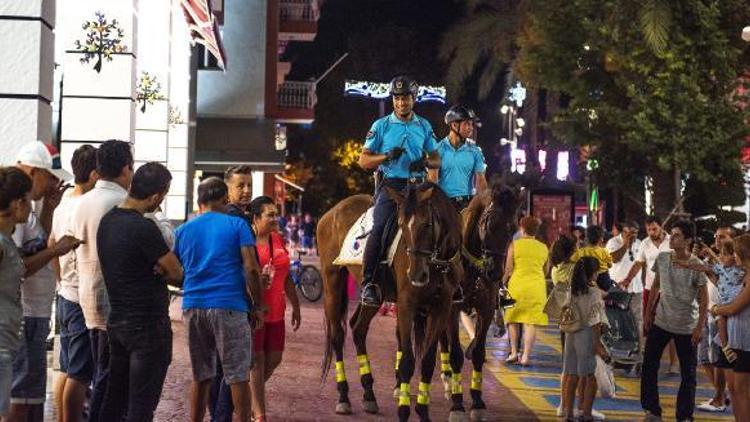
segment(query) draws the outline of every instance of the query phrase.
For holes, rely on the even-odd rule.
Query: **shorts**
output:
[[[737,359],[733,365],[733,371],[743,373],[750,373],[750,351],[748,351],[737,349],[733,349],[737,355]]]
[[[45,403],[47,366],[46,351],[46,341],[50,331],[50,318],[24,317],[23,335],[18,352],[13,363],[13,379],[11,395],[11,403],[35,405]]]
[[[199,382],[211,379],[216,376],[217,355],[223,370],[225,382],[231,384],[248,381],[252,360],[252,333],[247,312],[221,309],[186,309],[183,313],[187,334],[187,338],[194,379]]]
[[[283,352],[285,343],[285,320],[270,322],[265,322],[263,328],[255,330],[253,338],[253,351],[257,353]]]
[[[566,333],[565,338],[565,345],[563,355],[563,374],[568,375],[588,376],[594,374],[596,369],[596,362],[593,343],[593,331],[591,327],[586,327],[579,331],[574,333]]]
[[[13,371],[14,353],[8,350],[0,350],[0,417],[7,416],[9,412],[11,392],[13,377]]]
[[[738,359],[734,363],[730,363],[727,359],[724,353],[720,348],[716,355],[716,359],[713,363],[716,368],[725,369],[729,369],[734,370],[736,364],[739,360],[739,352],[738,355]],[[711,343],[716,345],[713,342]],[[740,351],[735,351],[738,352]]]
[[[703,329],[702,338],[698,346],[698,365],[714,365],[719,366],[720,359],[724,357],[720,347],[712,340],[714,338],[718,328],[716,322],[707,322]],[[726,359],[723,360],[728,364]]]
[[[58,312],[60,324],[60,371],[69,377],[84,384],[88,383],[93,379],[94,362],[88,328],[86,326],[82,310],[79,304],[68,300],[58,295]]]

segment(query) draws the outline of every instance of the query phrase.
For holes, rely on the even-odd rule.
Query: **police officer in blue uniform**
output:
[[[387,187],[401,191],[405,189],[408,183],[419,183],[425,180],[425,167],[433,169],[439,168],[440,160],[437,150],[437,143],[430,123],[413,112],[418,90],[417,82],[406,76],[397,76],[391,81],[390,88],[393,103],[394,113],[375,121],[367,135],[362,153],[359,159],[359,165],[366,170],[378,170],[379,180],[376,190],[372,230],[368,237],[363,258],[363,276],[362,305],[378,307],[382,302],[382,289],[375,277],[381,254],[385,226],[390,217],[397,213],[397,205],[387,194],[383,188]]]
[[[473,110],[461,105],[455,105],[448,110],[445,116],[445,122],[449,128],[449,133],[438,145],[438,151],[441,158],[441,164],[437,174],[438,185],[452,201],[459,212],[468,205],[473,195],[481,193],[488,187],[485,175],[486,165],[481,148],[472,140],[468,138],[473,135],[477,118]]]

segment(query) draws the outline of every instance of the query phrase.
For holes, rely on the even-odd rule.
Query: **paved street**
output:
[[[312,304],[302,299],[303,327],[297,332],[288,332],[284,360],[268,384],[268,416],[271,421],[376,421],[396,419],[396,405],[392,397],[395,342],[395,318],[391,316],[379,316],[374,320],[368,345],[375,382],[375,390],[381,412],[377,415],[367,415],[362,410],[360,401],[362,393],[352,340],[348,337],[346,348],[346,369],[350,384],[353,416],[339,416],[334,413],[337,395],[332,375],[321,384],[320,368],[323,352],[324,334],[322,301]],[[508,353],[507,338],[491,338],[488,347],[488,362],[485,367],[484,390],[491,421],[556,421],[555,409],[559,402],[559,379],[561,355],[557,328],[549,327],[539,331],[539,342],[533,355],[534,365],[528,367],[506,366],[503,362]],[[183,421],[187,419],[189,386],[191,378],[190,365],[182,322],[176,320],[173,324],[174,338],[173,358],[156,414],[155,421]],[[639,380],[617,376],[618,399],[597,399],[594,407],[606,413],[608,420],[625,421],[640,420]],[[673,415],[674,401],[680,376],[664,374],[660,385],[665,415]],[[430,416],[436,421],[447,420],[449,405],[442,395],[442,387],[436,371]],[[711,388],[701,374],[696,400],[699,404],[711,395]],[[720,416],[697,412],[696,421],[732,421],[728,413]],[[53,371],[50,370],[46,420],[54,420],[51,392]],[[471,365],[464,365],[465,390],[467,391]],[[463,332],[463,343],[468,343],[468,336]],[[416,378],[412,384],[412,391],[416,391]],[[466,405],[471,404],[466,393]]]
[[[297,333],[287,332],[287,348],[283,362],[268,384],[268,416],[271,421],[365,421],[394,420],[396,416],[396,405],[391,395],[394,383],[393,370],[395,355],[395,318],[388,316],[379,316],[374,321],[368,345],[375,382],[376,395],[381,411],[380,415],[370,416],[362,411],[360,401],[362,394],[352,340],[347,339],[346,352],[346,369],[350,384],[350,396],[354,414],[350,416],[338,416],[333,413],[337,398],[333,372],[322,385],[320,379],[320,366],[323,354],[324,335],[322,303],[311,304],[302,299],[303,325]],[[174,354],[156,417],[158,421],[184,420],[187,412],[187,397],[190,378],[190,366],[182,324],[176,321],[173,325],[174,335]],[[513,395],[492,376],[485,376],[486,399],[491,414],[498,420],[535,420],[533,414]],[[436,372],[431,411],[434,420],[446,420],[448,413],[448,403],[442,396],[442,385],[439,381]],[[465,388],[467,392],[470,367],[466,366],[464,372]],[[416,379],[411,390],[416,391]]]

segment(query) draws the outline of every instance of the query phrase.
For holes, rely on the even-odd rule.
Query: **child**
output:
[[[3,316],[0,322],[0,419],[9,416],[12,375],[14,358],[18,350],[20,341],[19,335],[22,325],[22,309],[20,297],[21,281],[26,272],[25,266],[20,254],[13,241],[11,235],[16,225],[27,221],[31,208],[30,192],[32,185],[31,179],[20,170],[13,167],[0,168],[0,312]]]
[[[580,408],[580,421],[593,421],[592,412],[593,403],[597,390],[597,385],[595,376],[596,362],[595,356],[599,356],[606,361],[610,358],[601,341],[601,333],[602,325],[608,325],[601,291],[596,288],[597,269],[600,263],[593,257],[583,257],[575,265],[571,280],[571,289],[570,304],[576,306],[584,323],[584,328],[576,332],[566,334],[563,361],[563,389],[562,404],[566,417],[566,421],[574,421],[573,405],[575,394],[579,381],[583,384],[584,395]]]
[[[710,277],[716,280],[716,284],[718,289],[719,297],[718,305],[725,305],[730,303],[739,293],[743,287],[744,270],[736,263],[734,255],[734,245],[733,240],[729,239],[722,242],[719,256],[717,258],[718,263],[712,265],[690,264],[686,262],[675,262],[675,265],[685,268],[706,273]],[[722,368],[729,369],[736,358],[735,352],[728,348],[727,318],[722,316],[717,318],[718,332],[718,342],[713,339],[721,348],[724,354],[724,359],[720,358],[717,366]]]
[[[573,262],[577,261],[583,257],[591,257],[596,259],[599,264],[599,268],[597,278],[597,284],[602,291],[607,292],[614,283],[609,275],[609,270],[613,264],[613,260],[611,254],[604,246],[604,230],[599,226],[593,225],[586,228],[586,245],[577,250],[571,259]]]

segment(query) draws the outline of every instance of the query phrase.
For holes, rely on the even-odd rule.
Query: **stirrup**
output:
[[[462,286],[459,285],[454,294],[452,298],[452,303],[457,304],[463,303],[465,300],[465,298]]]

